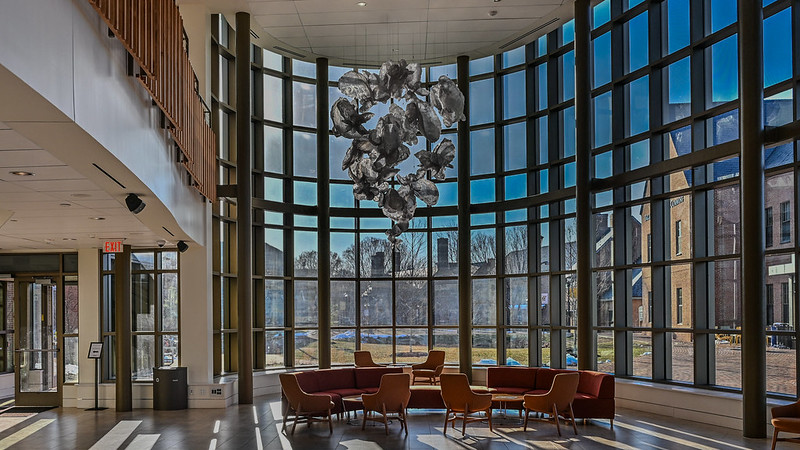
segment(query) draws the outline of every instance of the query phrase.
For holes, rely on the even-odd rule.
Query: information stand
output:
[[[103,342],[91,342],[89,350],[88,359],[95,359],[95,406],[86,410],[88,411],[98,411],[108,409],[105,407],[99,407],[100,364],[100,360],[102,355],[103,346]]]

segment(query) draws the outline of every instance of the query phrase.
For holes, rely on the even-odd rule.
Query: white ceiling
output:
[[[425,62],[451,62],[457,55],[466,54],[476,57],[497,53],[501,46],[554,19],[560,19],[539,32],[526,36],[507,50],[530,41],[558,24],[571,7],[573,0],[368,0],[366,6],[357,6],[357,0],[198,0],[207,5],[213,12],[224,12],[233,26],[235,11],[248,11],[251,15],[251,27],[259,37],[258,42],[266,48],[282,47],[301,54],[305,60],[313,60],[315,56],[328,57],[333,64],[351,63],[375,65],[389,59],[405,58],[410,61]],[[178,3],[197,3],[197,0],[179,0]]]
[[[125,243],[137,246],[153,246],[156,241],[162,238],[149,230],[121,203],[88,179],[0,121],[0,251],[19,250],[70,250],[78,248],[100,247],[105,239],[120,239],[125,236]],[[19,176],[11,174],[12,170],[32,172],[34,176]],[[102,217],[106,220],[93,220],[92,217]]]

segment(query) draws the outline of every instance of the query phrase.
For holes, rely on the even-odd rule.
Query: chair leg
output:
[[[285,411],[283,416],[283,420],[282,431],[285,431],[289,413],[289,408],[287,407]]]
[[[577,436],[578,433],[577,428],[575,422],[574,412],[573,411],[572,404],[570,403],[569,407],[569,411],[572,424],[574,431]]]
[[[332,434],[333,429],[332,424],[331,410],[329,408],[328,413],[329,432]]]
[[[778,437],[779,430],[776,427],[774,430],[772,442],[771,446],[771,450],[775,450],[776,445]]]
[[[467,416],[468,406],[467,406],[464,411],[462,418],[463,419],[462,426],[462,436],[465,435],[465,432],[467,420]]]
[[[553,416],[557,428],[558,436],[561,437],[562,435],[560,431],[559,417],[556,405],[554,403],[553,408]]]
[[[366,408],[363,412],[362,429],[362,431],[365,430],[366,423],[367,419],[367,412]]]
[[[294,434],[299,417],[300,419],[301,412],[302,411],[299,410],[295,411],[295,417],[291,432],[292,436]]]
[[[524,426],[523,431],[526,432],[527,430],[528,423],[530,411],[526,408],[525,409],[525,415]]]
[[[614,419],[610,419],[610,427],[613,431],[613,423]]]
[[[388,420],[385,404],[382,404],[382,408],[383,420],[385,427],[385,433],[388,437]]]
[[[446,410],[445,421],[444,425],[443,434],[446,434],[447,427],[449,423],[449,418],[450,410],[448,407]]]
[[[490,431],[490,432],[493,431],[492,426],[492,408],[490,407],[488,411],[488,423]]]

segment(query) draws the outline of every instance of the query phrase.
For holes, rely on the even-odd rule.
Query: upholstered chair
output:
[[[527,431],[528,420],[530,412],[537,412],[549,414],[555,422],[559,436],[561,436],[559,421],[559,415],[570,418],[575,434],[578,434],[572,407],[572,403],[575,396],[580,379],[580,375],[577,371],[573,373],[560,373],[555,376],[549,392],[542,394],[528,394],[524,395],[523,405],[525,409],[525,414],[524,431]]]
[[[384,374],[381,378],[379,389],[375,394],[362,394],[362,399],[364,410],[362,426],[362,430],[365,429],[367,420],[372,420],[384,423],[386,435],[388,431],[389,414],[396,414],[403,430],[408,434],[408,428],[406,419],[407,407],[411,396],[410,387],[411,375],[404,373],[396,373],[392,374]],[[373,413],[379,414],[379,417],[373,417]]]
[[[456,420],[462,420],[462,436],[465,432],[467,423],[477,421],[488,421],[490,432],[492,428],[492,398],[491,394],[476,393],[472,391],[467,377],[464,373],[441,374],[441,393],[446,409],[446,415],[443,433],[446,434],[448,423],[455,429]],[[485,416],[472,416],[481,412],[485,413]]]
[[[383,367],[383,366],[374,362],[371,355],[371,351],[354,351],[354,359],[355,367]]]
[[[771,408],[772,418],[771,422],[774,428],[772,443],[772,450],[774,450],[777,442],[780,441],[800,442],[800,438],[796,437],[792,438],[778,438],[779,432],[800,433],[800,400],[791,404]]]
[[[418,364],[412,365],[412,371],[413,379],[412,384],[416,384],[417,378],[425,379],[431,385],[437,384],[439,378],[443,371],[445,359],[445,352],[440,350],[431,350],[425,362]]]
[[[283,394],[288,403],[288,407],[284,413],[283,422],[283,430],[285,430],[291,412],[293,416],[293,423],[291,433],[294,434],[297,423],[303,423],[322,422],[327,421],[329,425],[329,430],[332,434],[332,424],[331,411],[334,407],[331,396],[326,394],[308,394],[302,390],[294,373],[281,373],[279,377]]]

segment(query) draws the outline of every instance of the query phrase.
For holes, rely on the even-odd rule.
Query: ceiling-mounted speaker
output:
[[[177,248],[181,254],[188,250],[189,246],[182,240],[177,243]]]
[[[145,208],[146,204],[140,199],[138,195],[131,193],[126,197],[125,202],[128,208],[132,213],[137,214],[141,212]]]

